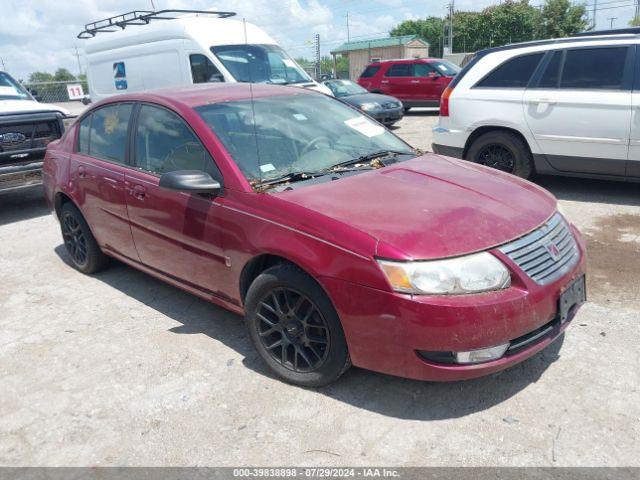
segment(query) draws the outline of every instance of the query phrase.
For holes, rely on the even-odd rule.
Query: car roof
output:
[[[406,58],[402,59],[386,59],[371,63],[370,65],[378,65],[394,63],[411,63],[420,62],[429,63],[442,60],[443,59],[429,58]]]
[[[323,95],[319,93],[297,87],[260,84],[236,83],[221,83],[219,84],[205,84],[159,89],[147,92],[114,95],[97,103],[96,106],[108,103],[134,101],[138,102],[151,101],[158,101],[169,104],[180,105],[192,108],[204,105],[230,101],[245,100],[252,98],[261,98],[288,95]]]

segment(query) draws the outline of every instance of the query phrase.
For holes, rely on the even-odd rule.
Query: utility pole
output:
[[[78,71],[79,75],[82,75],[82,69],[81,65],[80,56],[77,45],[74,45],[75,52],[74,56],[77,58],[78,66]]]
[[[449,22],[447,41],[447,46],[444,53],[449,53],[449,54],[453,53],[453,28],[454,6],[454,0],[451,0],[448,6],[449,8]]]
[[[316,62],[316,80],[320,82],[321,72],[321,66],[320,45],[320,35],[316,33],[315,38]]]
[[[347,36],[347,41],[350,42],[350,33],[349,16],[349,12],[346,13],[346,18]]]
[[[615,19],[616,21],[617,17],[610,17],[608,18],[610,21],[610,29],[613,29],[613,24]]]
[[[597,28],[596,27],[596,23],[597,7],[597,0],[594,0],[593,11],[593,29]]]
[[[6,71],[6,68],[4,60],[1,56],[0,58],[0,62],[2,65],[2,71]]]
[[[639,16],[640,18],[640,0],[635,0],[635,14],[634,18],[637,19]]]

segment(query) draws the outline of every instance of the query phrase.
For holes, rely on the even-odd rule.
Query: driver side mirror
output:
[[[433,80],[437,79],[440,75],[435,71],[430,71],[428,74],[428,78],[432,79]]]
[[[208,194],[213,196],[218,195],[222,187],[220,183],[212,178],[210,174],[197,170],[180,170],[163,174],[160,178],[159,187],[170,190],[193,194]]]

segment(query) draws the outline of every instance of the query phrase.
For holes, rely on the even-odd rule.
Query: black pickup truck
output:
[[[38,185],[42,183],[42,161],[47,145],[51,142],[61,137],[64,131],[63,119],[68,116],[69,112],[62,108],[54,105],[38,103],[24,87],[5,72],[0,71],[0,192],[12,190]]]

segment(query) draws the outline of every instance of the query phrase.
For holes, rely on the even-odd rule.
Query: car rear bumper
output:
[[[36,186],[42,184],[42,161],[36,161],[27,163],[0,167],[0,192],[11,191]]]
[[[503,291],[461,296],[414,296],[382,291],[334,279],[323,278],[321,282],[332,299],[341,319],[353,364],[360,367],[392,375],[430,381],[449,381],[469,379],[482,376],[508,368],[530,357],[548,346],[567,328],[577,309],[565,323],[561,324],[558,318],[558,302],[560,294],[572,281],[585,274],[584,244],[575,230],[581,257],[574,267],[561,278],[550,284],[542,286],[520,279],[525,273],[512,270],[513,286]],[[461,352],[497,346],[508,342],[517,347],[506,352],[501,358],[483,363],[466,365],[431,361],[421,352]]]

